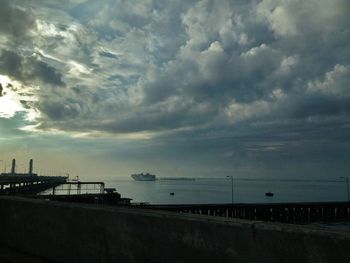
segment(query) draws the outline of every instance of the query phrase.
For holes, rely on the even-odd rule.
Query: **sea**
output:
[[[213,178],[176,179],[172,178],[153,181],[135,181],[131,178],[115,179],[108,178],[103,180],[108,188],[113,188],[125,198],[132,198],[131,202],[136,203],[163,204],[210,204],[235,203],[270,203],[293,202],[313,202],[336,201],[348,201],[348,189],[347,182],[341,179],[337,180],[308,180],[252,179],[228,178],[221,179]],[[273,193],[273,196],[265,196],[268,192]]]

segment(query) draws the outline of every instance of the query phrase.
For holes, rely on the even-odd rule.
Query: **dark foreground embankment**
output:
[[[307,226],[303,226],[219,218],[199,215],[191,215],[160,211],[155,211],[127,208],[106,207],[89,205],[58,203],[41,200],[33,200],[11,197],[0,197],[0,243],[34,255],[38,255],[60,262],[242,262],[267,262],[271,263],[278,262],[350,262],[350,232],[342,231],[325,231]]]

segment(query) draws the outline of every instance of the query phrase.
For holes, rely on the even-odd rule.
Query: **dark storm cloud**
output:
[[[347,68],[348,58],[338,54],[348,54],[349,50],[348,46],[337,46],[337,52],[331,52],[338,43],[345,43],[349,37],[346,30],[349,20],[343,10],[347,3],[339,0],[324,14],[322,6],[312,1],[293,3],[263,1],[259,2],[199,1],[190,4],[179,1],[171,4],[162,4],[151,1],[146,3],[124,4],[118,1],[105,1],[95,13],[96,6],[89,2],[78,6],[85,12],[73,11],[82,22],[89,18],[90,30],[96,30],[98,35],[106,35],[108,30],[108,40],[103,38],[104,48],[96,52],[99,56],[94,57],[95,72],[107,74],[107,80],[102,83],[107,87],[98,92],[91,89],[80,98],[68,93],[61,95],[61,101],[52,102],[53,107],[48,107],[49,99],[40,108],[47,117],[47,124],[62,128],[86,131],[90,129],[113,132],[155,131],[202,126],[225,121],[234,127],[243,121],[267,120],[274,118],[295,120],[320,115],[336,116],[347,111],[341,105],[346,105],[348,99],[336,97],[316,89],[311,94],[308,87],[326,76],[337,65]],[[67,122],[71,116],[75,124],[66,125],[62,122],[55,124],[55,119],[62,119],[62,115]],[[84,122],[87,107],[94,122]],[[70,95],[80,108],[72,107],[69,102]],[[97,105],[90,104],[92,97],[99,98]],[[311,14],[312,18],[302,16],[301,11]],[[74,114],[60,114],[66,110],[73,110]],[[157,56],[165,51],[167,55]],[[347,85],[347,79],[340,85]],[[111,92],[113,88],[121,92]],[[323,23],[328,23],[325,29]]]
[[[0,65],[2,73],[4,74],[8,74],[17,78],[22,78],[22,75],[21,70],[22,66],[23,58],[16,53],[11,51],[5,50],[3,51],[2,51],[0,56],[1,60],[1,65]]]
[[[35,28],[35,23],[31,13],[13,5],[13,1],[4,0],[1,1],[0,16],[0,33],[11,37],[11,40],[17,42],[21,39],[25,38],[31,29]]]
[[[177,166],[192,167],[207,175],[220,174],[231,175],[233,170],[239,175],[294,174],[298,171],[326,176],[330,173],[344,176],[349,159],[350,113],[350,21],[348,0],[301,0],[289,1],[253,0],[249,1],[231,0],[158,1],[86,0],[16,0],[2,2],[0,25],[0,74],[8,76],[20,86],[35,87],[19,98],[28,113],[39,112],[35,117],[35,132],[63,131],[76,136],[91,136],[90,140],[96,152],[105,151],[108,159],[138,160],[153,164],[155,160]],[[57,142],[62,148],[87,149],[84,138],[79,145],[70,144],[71,138]],[[103,146],[98,146],[102,136],[106,140]],[[120,149],[114,141],[125,142]],[[3,82],[4,94],[10,91]],[[13,92],[21,93],[13,83]]]
[[[297,118],[302,118],[316,116],[333,116],[346,117],[343,115],[350,116],[350,98],[340,98],[321,96],[317,96],[319,97],[314,97],[306,98],[298,105],[299,107],[295,109],[295,113],[291,116]]]
[[[74,103],[67,102],[63,104],[59,101],[56,101],[50,100],[46,102],[45,101],[41,104],[40,108],[47,116],[49,118],[53,120],[58,121],[65,119],[71,119],[76,117],[79,113],[79,105]]]
[[[226,131],[246,127],[241,132],[246,133],[255,123],[269,123],[286,122],[297,125],[307,125],[310,118],[317,118],[320,123],[340,119],[347,124],[349,116],[348,103],[349,68],[350,36],[349,2],[345,0],[334,0],[331,5],[327,0],[289,1],[217,1],[213,0],[191,1],[160,1],[131,2],[108,0],[97,3],[93,1],[67,1],[65,7],[60,7],[55,1],[41,2],[43,6],[50,7],[45,12],[39,8],[31,16],[39,13],[37,24],[39,37],[32,40],[42,58],[21,55],[15,51],[3,51],[2,71],[21,80],[38,78],[44,82],[59,86],[66,84],[66,89],[58,92],[50,88],[40,90],[36,107],[42,114],[40,120],[42,129],[53,128],[76,131],[96,131],[114,133],[142,132],[171,133],[183,129],[195,131],[205,127],[218,133],[217,126]],[[28,6],[34,7],[37,2],[28,0]],[[22,1],[15,1],[19,7]]]
[[[64,86],[61,73],[51,66],[44,62],[39,60],[36,56],[30,56],[26,57],[21,55],[20,54],[10,50],[3,50],[0,55],[0,73],[10,76],[17,80],[28,82],[36,81],[38,80],[46,84],[51,84],[57,86]]]
[[[116,59],[118,58],[118,56],[112,53],[104,51],[99,52],[99,55],[102,56],[109,58]]]

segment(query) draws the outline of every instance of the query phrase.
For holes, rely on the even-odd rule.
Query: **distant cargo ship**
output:
[[[131,177],[136,181],[154,181],[156,180],[156,176],[152,174],[146,173],[147,174],[141,173],[137,174],[132,174]]]

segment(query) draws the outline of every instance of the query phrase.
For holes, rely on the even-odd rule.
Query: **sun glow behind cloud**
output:
[[[10,118],[14,116],[16,112],[24,110],[18,98],[16,93],[7,88],[10,83],[10,79],[6,76],[0,75],[0,82],[3,88],[2,95],[0,98],[0,117],[6,118]]]
[[[0,75],[0,82],[3,89],[0,99],[0,118],[10,118],[14,117],[16,113],[21,112],[26,112],[26,120],[30,121],[34,121],[40,114],[34,109],[29,107],[25,107],[22,102],[33,102],[38,99],[33,95],[33,91],[37,88],[27,87],[23,87],[23,85],[17,81],[11,80],[8,76],[4,75]],[[18,87],[21,87],[21,93],[16,92]]]

